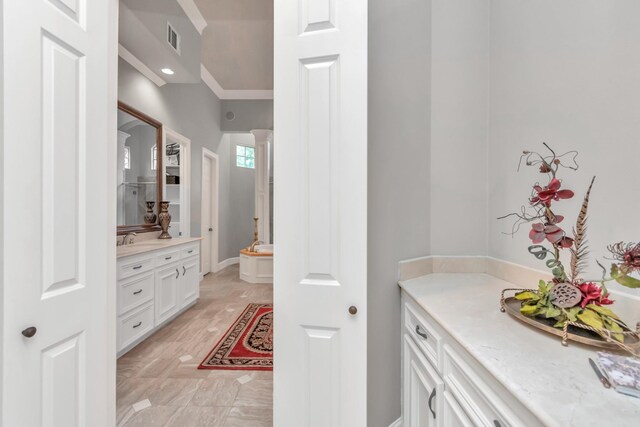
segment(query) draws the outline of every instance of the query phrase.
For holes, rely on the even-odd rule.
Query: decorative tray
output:
[[[532,317],[526,316],[520,313],[520,308],[523,303],[514,297],[506,297],[504,301],[503,307],[506,313],[523,322],[536,328],[565,339],[563,329],[556,328],[553,326],[557,321],[552,318],[548,319],[539,317]],[[567,339],[591,346],[612,350],[620,350],[620,346],[612,342],[607,341],[605,338],[594,332],[569,325]],[[640,338],[636,335],[624,335],[624,344],[629,347],[640,350]]]

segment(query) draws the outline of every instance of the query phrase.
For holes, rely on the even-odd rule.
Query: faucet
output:
[[[123,239],[122,244],[123,246],[133,244],[135,236],[137,236],[137,233],[135,232],[129,232]]]
[[[263,244],[264,242],[257,240],[255,240],[251,245],[249,248],[250,253],[251,252],[255,252],[255,246],[260,245],[258,244]]]

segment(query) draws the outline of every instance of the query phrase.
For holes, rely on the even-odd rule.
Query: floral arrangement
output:
[[[530,224],[529,237],[533,244],[528,248],[530,253],[540,260],[544,260],[553,275],[553,281],[539,281],[538,290],[520,292],[514,297],[521,302],[520,312],[527,316],[554,319],[556,328],[565,328],[567,323],[576,323],[600,330],[607,330],[614,339],[620,342],[625,341],[622,332],[629,329],[609,307],[613,304],[606,286],[607,282],[615,281],[626,287],[640,288],[640,281],[631,275],[640,271],[640,243],[619,242],[608,246],[612,262],[608,270],[597,260],[604,273],[599,280],[588,280],[582,277],[588,264],[587,259],[589,252],[586,239],[589,198],[595,181],[594,177],[588,187],[575,223],[569,233],[564,229],[565,217],[555,212],[563,200],[574,198],[574,192],[563,187],[558,172],[579,169],[576,160],[578,154],[575,150],[558,156],[546,143],[543,144],[550,154],[546,155],[531,151],[523,151],[518,170],[524,161],[525,166],[537,168],[539,173],[545,177],[545,184],[534,183],[527,205],[522,207],[520,212],[508,214],[499,219],[516,218],[511,234],[515,234],[524,224]],[[567,269],[560,258],[563,251],[570,251],[570,263]]]

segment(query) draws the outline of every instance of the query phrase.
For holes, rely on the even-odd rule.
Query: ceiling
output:
[[[202,35],[202,63],[224,90],[273,90],[273,0],[195,0],[196,5],[208,23]]]

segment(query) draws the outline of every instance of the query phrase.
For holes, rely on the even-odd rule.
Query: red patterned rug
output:
[[[259,304],[253,303],[248,305],[242,313],[199,366],[198,369],[258,370],[273,370],[273,304]]]

